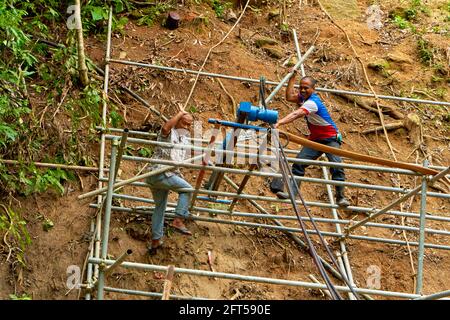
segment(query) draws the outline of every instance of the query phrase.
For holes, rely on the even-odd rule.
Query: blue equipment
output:
[[[233,122],[220,120],[214,119],[208,119],[208,122],[212,124],[221,124],[219,125],[230,127],[244,129],[250,129],[258,131],[266,131],[269,129],[261,127],[252,125],[244,124]],[[230,137],[231,139],[232,134],[227,134],[227,136],[224,142],[229,141]]]
[[[249,121],[257,121],[259,120],[271,124],[275,124],[278,120],[278,111],[252,106],[250,102],[240,102],[239,107],[237,111],[237,116],[245,115]]]

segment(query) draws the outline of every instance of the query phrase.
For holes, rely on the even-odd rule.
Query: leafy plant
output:
[[[82,21],[84,32],[89,33],[96,33],[105,34],[107,26],[107,22],[109,17],[109,6],[106,2],[98,0],[89,0],[86,5],[82,5],[81,12]],[[134,8],[131,2],[123,0],[112,0],[110,2],[113,8],[114,14],[112,18],[112,32],[118,31],[121,32],[128,21],[127,17],[122,17],[116,18],[118,14],[129,11]]]
[[[53,158],[52,152],[60,154],[59,163],[89,164],[89,160],[84,149],[86,140],[92,139],[91,128],[101,123],[102,90],[99,81],[93,80],[91,85],[80,92],[75,88],[78,81],[76,43],[73,30],[67,31],[66,22],[69,3],[57,0],[40,1],[34,0],[27,1],[9,0],[0,2],[0,81],[0,150],[1,158],[23,160],[23,164],[16,166],[6,166],[0,163],[0,193],[18,193],[26,195],[35,192],[42,192],[50,188],[62,195],[64,191],[63,183],[70,177],[70,173],[62,170],[38,170],[32,165],[24,164],[40,161],[46,156]],[[88,34],[104,32],[106,28],[110,4],[114,7],[113,30],[121,30],[127,22],[127,18],[117,14],[133,9],[133,5],[128,0],[112,0],[107,2],[100,0],[89,0],[82,3],[81,12],[84,31]],[[55,46],[36,41],[35,36],[51,40],[55,34],[62,37],[66,34],[65,45]],[[65,113],[69,115],[68,127],[59,127],[58,121],[45,121],[58,113]],[[123,118],[113,108],[109,115],[109,121],[115,126],[119,125]],[[31,109],[29,99],[31,95],[37,96],[46,106]],[[71,129],[68,137],[53,134],[56,128],[60,132],[64,129]],[[79,134],[80,128],[89,133],[87,137]],[[55,150],[46,155],[42,150]],[[92,70],[92,63],[87,66]]]
[[[74,180],[74,176],[65,171],[61,169],[49,169],[43,172],[38,171],[35,167],[31,167],[28,176],[24,174],[26,171],[24,170],[20,172],[20,180],[26,187],[24,192],[25,196],[35,192],[43,192],[51,188],[58,192],[61,195],[63,195],[65,190],[62,184],[65,181],[70,180]]]
[[[428,41],[421,37],[417,40],[417,41],[419,56],[422,63],[431,65],[431,63],[433,59],[433,53],[432,49],[431,49]]]
[[[47,232],[54,227],[54,225],[53,221],[48,218],[45,218],[44,222],[43,223],[43,229],[46,233]]]
[[[28,47],[30,39],[23,31],[20,27],[23,17],[27,12],[24,10],[20,10],[14,7],[15,1],[13,1],[12,6],[8,6],[6,2],[0,2],[0,39],[4,39],[0,42],[0,53],[3,57],[0,61],[0,151],[5,148],[11,143],[16,141],[24,127],[23,116],[30,112],[27,99],[24,99],[25,79],[34,73],[31,69],[37,60]]]
[[[394,11],[391,15],[392,21],[401,29],[411,29],[412,32],[416,33],[416,26],[412,23],[418,19],[420,13],[425,13],[423,14],[430,15],[430,11],[428,7],[424,4],[423,4],[421,0],[410,0],[409,6],[406,8]]]
[[[152,150],[145,147],[140,147],[138,150],[138,155],[142,157],[150,157],[153,153],[153,151]]]
[[[111,126],[116,128],[121,126],[120,125],[123,123],[123,119],[122,116],[118,113],[117,112],[114,106],[110,106],[112,107],[111,113],[110,111],[109,115]]]
[[[224,13],[226,9],[230,8],[233,5],[229,2],[224,2],[220,0],[212,0],[211,2],[211,6],[215,13],[218,18],[223,18]]]
[[[9,296],[10,300],[32,300],[32,299],[31,295],[24,293],[23,292],[22,296],[18,296],[14,294],[10,294]]]
[[[3,205],[0,205],[3,211],[0,215],[0,233],[2,234],[1,238],[2,238],[5,244],[5,248],[7,247],[8,252],[6,252],[7,256],[7,260],[13,257],[14,261],[12,263],[17,262],[24,266],[26,265],[24,258],[24,253],[27,246],[31,244],[31,239],[29,235],[28,231],[26,227],[26,221],[16,212],[11,209]]]
[[[138,19],[137,24],[139,25],[143,25],[152,26],[155,22],[156,19],[162,14],[166,12],[172,8],[172,5],[171,5],[167,3],[158,3],[148,8],[147,9],[142,17]]]
[[[400,16],[396,15],[394,18],[393,22],[401,29],[406,29],[410,27],[410,23],[407,20]]]
[[[423,13],[429,15],[430,11],[428,7],[424,4],[423,4],[421,0],[411,0],[410,3],[409,7],[404,10],[403,14],[405,19],[409,21],[413,21],[414,20],[418,17],[419,13]]]
[[[283,32],[289,32],[289,25],[287,23],[283,23],[281,24],[280,25],[280,30]]]

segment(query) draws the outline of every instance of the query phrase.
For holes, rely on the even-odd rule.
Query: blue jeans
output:
[[[155,240],[162,238],[164,233],[163,231],[164,225],[164,215],[167,207],[168,195],[170,190],[177,192],[178,189],[183,188],[193,188],[190,184],[178,175],[174,175],[167,177],[164,173],[155,176],[151,176],[146,179],[146,181],[149,185],[155,202],[155,208],[152,217],[152,239]],[[177,205],[174,213],[179,217],[186,218],[190,215],[188,210],[192,194],[183,192],[178,192],[179,196]]]
[[[297,159],[315,160],[320,157],[323,153],[322,151],[318,151],[307,147],[303,147],[301,151],[297,155]],[[345,181],[345,174],[343,168],[330,167],[330,170],[333,180],[341,181]],[[305,170],[309,165],[303,165],[295,163],[292,167],[292,171],[294,175],[304,176]],[[336,148],[340,148],[340,143],[334,138],[327,138],[329,139],[320,140],[315,142]],[[334,162],[341,163],[342,161],[340,157],[330,153],[324,153],[330,162]]]
[[[303,147],[301,151],[297,154],[296,158],[298,159],[315,160],[321,156],[324,153],[307,147]],[[331,174],[333,180],[341,181],[345,181],[345,174],[343,168],[330,167]],[[275,193],[280,191],[284,191],[284,184],[282,178],[274,178],[271,183],[270,186],[271,191]],[[294,175],[299,176],[305,176],[305,170],[309,165],[295,164],[294,163],[292,167],[292,171]],[[314,141],[328,146],[336,148],[340,148],[340,143],[334,138],[323,139],[325,140]],[[327,158],[330,162],[334,162],[341,163],[342,161],[340,157],[329,153],[325,153]],[[294,186],[291,187],[295,190]]]

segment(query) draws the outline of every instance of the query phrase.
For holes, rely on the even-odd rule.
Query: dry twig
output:
[[[8,229],[5,233],[3,239],[4,244],[8,247],[8,254],[6,260],[7,261],[9,261],[9,259],[14,249],[12,247],[7,241],[7,237],[9,233],[12,228],[13,224],[13,222],[10,216],[8,209],[2,204],[0,204],[0,205],[4,210],[7,216],[10,221],[10,225]]]
[[[249,4],[250,0],[247,0],[246,4],[244,7],[242,12],[239,17],[235,23],[223,38],[216,44],[210,48],[204,60],[204,61],[197,74],[195,80],[188,97],[183,107],[182,106],[182,110],[185,110],[191,98],[197,83],[200,73],[203,69],[209,57],[213,50],[225,41],[225,40],[231,33],[239,23],[243,16]]]
[[[385,126],[384,121],[384,117],[382,113],[381,108],[378,101],[379,99],[377,94],[372,86],[368,76],[367,71],[362,60],[361,59],[352,43],[351,39],[345,29],[335,22],[334,20],[323,6],[320,0],[317,1],[321,9],[327,16],[334,25],[343,32],[351,48],[354,53],[356,58],[360,63],[367,83],[370,89],[374,95],[379,117],[383,127]],[[385,127],[383,130],[389,147],[395,161],[397,160],[394,150],[387,133]]]
[[[224,86],[220,79],[217,79],[218,82],[221,87],[230,99],[232,104],[232,114],[235,115],[236,115],[236,105],[235,101],[233,97],[227,90]]]
[[[384,121],[384,117],[379,103],[379,99],[377,94],[372,86],[368,76],[367,71],[365,67],[363,62],[356,51],[347,32],[341,26],[336,23],[323,6],[319,0],[317,1],[322,11],[326,14],[333,24],[337,26],[345,35],[347,40],[355,55],[362,67],[366,81],[370,89],[375,97],[375,101],[378,113],[385,137],[392,155],[395,161],[397,160],[393,147],[388,136]],[[405,238],[411,259],[412,259],[412,254],[409,248],[409,243],[406,237]],[[400,180],[401,178],[399,174],[397,174],[398,178],[398,185],[400,188]],[[400,206],[401,211],[403,211],[403,203]],[[415,271],[413,267],[413,272],[415,275]]]

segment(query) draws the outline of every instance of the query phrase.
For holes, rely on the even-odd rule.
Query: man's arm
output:
[[[296,78],[296,72],[295,70],[293,74],[291,77],[288,82],[288,85],[286,91],[286,100],[290,102],[298,103],[298,94],[294,87]]]
[[[163,126],[161,130],[162,135],[165,137],[166,137],[170,134],[171,130],[185,114],[188,114],[188,112],[184,111],[180,111],[173,117],[166,122]]]
[[[304,108],[300,108],[292,112],[277,122],[274,127],[277,128],[281,125],[284,125],[292,122],[299,118],[304,116],[308,114],[307,113]]]

